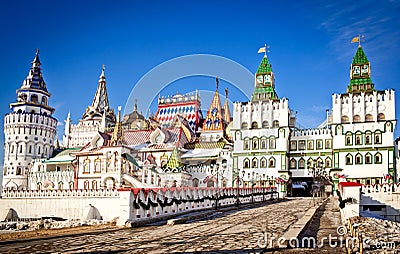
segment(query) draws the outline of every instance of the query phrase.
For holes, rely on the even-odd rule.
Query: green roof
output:
[[[353,59],[352,65],[353,64],[354,65],[360,64],[369,63],[369,62],[361,46],[359,46],[355,55]]]
[[[258,68],[257,73],[258,74],[271,73],[272,71],[271,65],[268,60],[267,56],[264,56]]]
[[[352,85],[367,84],[372,84],[372,80],[369,78],[354,78],[350,80],[350,84]]]
[[[168,160],[166,166],[166,168],[170,169],[174,169],[181,168],[182,166],[182,165],[179,154],[178,150],[175,146],[174,148],[169,159]]]
[[[264,96],[260,96],[260,100],[257,95],[258,94],[267,94],[267,98],[270,99],[278,99],[278,97],[273,87],[271,86],[263,86],[261,87],[256,87],[254,90],[252,97],[252,101],[256,101],[266,99],[262,97]]]

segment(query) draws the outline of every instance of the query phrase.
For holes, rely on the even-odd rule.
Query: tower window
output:
[[[276,147],[275,138],[273,137],[271,137],[269,141],[269,145],[270,149],[275,149]]]
[[[253,143],[252,147],[255,151],[256,150],[258,149],[258,139],[257,138],[253,138],[252,144]]]
[[[385,114],[381,113],[379,113],[378,116],[378,121],[384,121],[385,119]]]
[[[367,153],[365,156],[365,163],[368,164],[372,164],[372,158],[371,154]]]
[[[374,136],[375,144],[381,144],[382,143],[381,138],[381,133],[380,132],[376,132]]]
[[[381,164],[382,162],[382,155],[378,152],[379,153],[375,154],[375,164]]]
[[[42,105],[47,105],[47,98],[43,96],[41,102]]]
[[[264,156],[262,159],[261,157],[260,164],[261,169],[262,168],[266,168],[267,164],[266,158]]]
[[[367,114],[365,117],[365,121],[368,122],[372,122],[373,120],[373,116],[371,114]]]
[[[355,164],[362,164],[362,155],[361,154],[357,154],[355,157]]]
[[[275,166],[275,160],[273,157],[269,159],[268,167],[270,168],[274,168]]]
[[[346,133],[345,140],[345,144],[348,145],[352,145],[352,134],[350,133]]]
[[[266,143],[267,145],[267,141],[265,137],[264,137],[262,138],[261,139],[261,144],[260,148],[262,149],[266,149],[267,147]]]
[[[295,159],[293,157],[290,161],[290,165],[289,163],[290,169],[296,169],[296,164],[297,164]]]
[[[302,157],[298,162],[298,168],[301,169],[305,169],[305,161]]]
[[[247,159],[244,159],[243,164],[243,168],[250,168],[250,163],[249,159],[245,158]]]
[[[38,103],[38,96],[34,94],[35,95],[31,95],[31,102],[34,103]]]
[[[343,123],[349,123],[349,119],[348,116],[342,116],[341,121]]]
[[[252,168],[257,168],[257,163],[258,165],[257,161],[258,162],[257,158],[253,158],[252,161]]]
[[[354,115],[353,120],[353,122],[357,123],[361,122],[361,117],[358,115]]]
[[[346,157],[346,165],[352,165],[353,164],[352,159],[353,159],[351,154],[347,154]]]

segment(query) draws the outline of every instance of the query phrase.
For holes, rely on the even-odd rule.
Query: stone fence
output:
[[[11,198],[40,198],[49,197],[54,198],[77,197],[118,197],[119,193],[117,190],[113,189],[88,190],[81,189],[77,190],[69,190],[64,189],[60,190],[8,190],[3,192],[1,197],[4,199]]]
[[[18,218],[38,218],[46,216],[53,216],[68,219],[86,219],[101,218],[108,221],[117,219],[117,225],[126,225],[133,222],[162,219],[162,217],[172,216],[198,210],[213,209],[217,207],[256,202],[279,198],[277,187],[234,188],[204,188],[184,187],[182,188],[171,188],[167,189],[159,188],[150,188],[146,189],[134,188],[123,188],[115,190],[46,190],[24,191],[11,191],[3,192],[3,196],[0,200],[0,207],[4,209],[3,214],[9,214],[9,211],[14,211]]]
[[[367,185],[363,185],[362,184],[361,191],[366,194],[369,193],[383,193],[387,192],[392,193],[400,193],[400,183],[397,184],[393,183],[385,183],[381,184]]]

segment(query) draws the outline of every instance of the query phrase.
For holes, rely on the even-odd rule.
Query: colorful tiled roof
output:
[[[210,106],[208,111],[204,122],[203,123],[203,131],[208,131],[223,130],[223,126],[222,109],[220,99],[218,91],[218,84],[219,82],[217,77],[216,79],[217,87],[215,92]]]
[[[359,46],[354,57],[353,56],[353,60],[352,64],[355,65],[360,64],[364,64],[369,63],[369,62],[361,46]]]
[[[260,64],[256,73],[259,74],[271,73],[272,72],[272,68],[271,65],[268,60],[267,56],[265,55],[262,60]]]
[[[182,165],[178,150],[175,146],[169,158],[165,167],[169,169],[176,169],[182,167]]]

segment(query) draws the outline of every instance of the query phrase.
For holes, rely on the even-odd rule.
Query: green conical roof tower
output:
[[[252,96],[251,101],[260,101],[272,99],[276,100],[278,97],[275,91],[274,86],[275,79],[272,70],[271,64],[270,64],[266,54],[265,54],[259,66],[255,75],[255,88]]]
[[[181,162],[178,150],[175,146],[166,164],[166,168],[171,169],[177,169],[181,168],[183,164]]]
[[[360,44],[355,55],[352,62],[350,70],[350,84],[347,89],[347,93],[354,93],[367,92],[374,91],[374,85],[372,81],[370,76],[371,72],[370,67],[370,63],[367,58]]]

